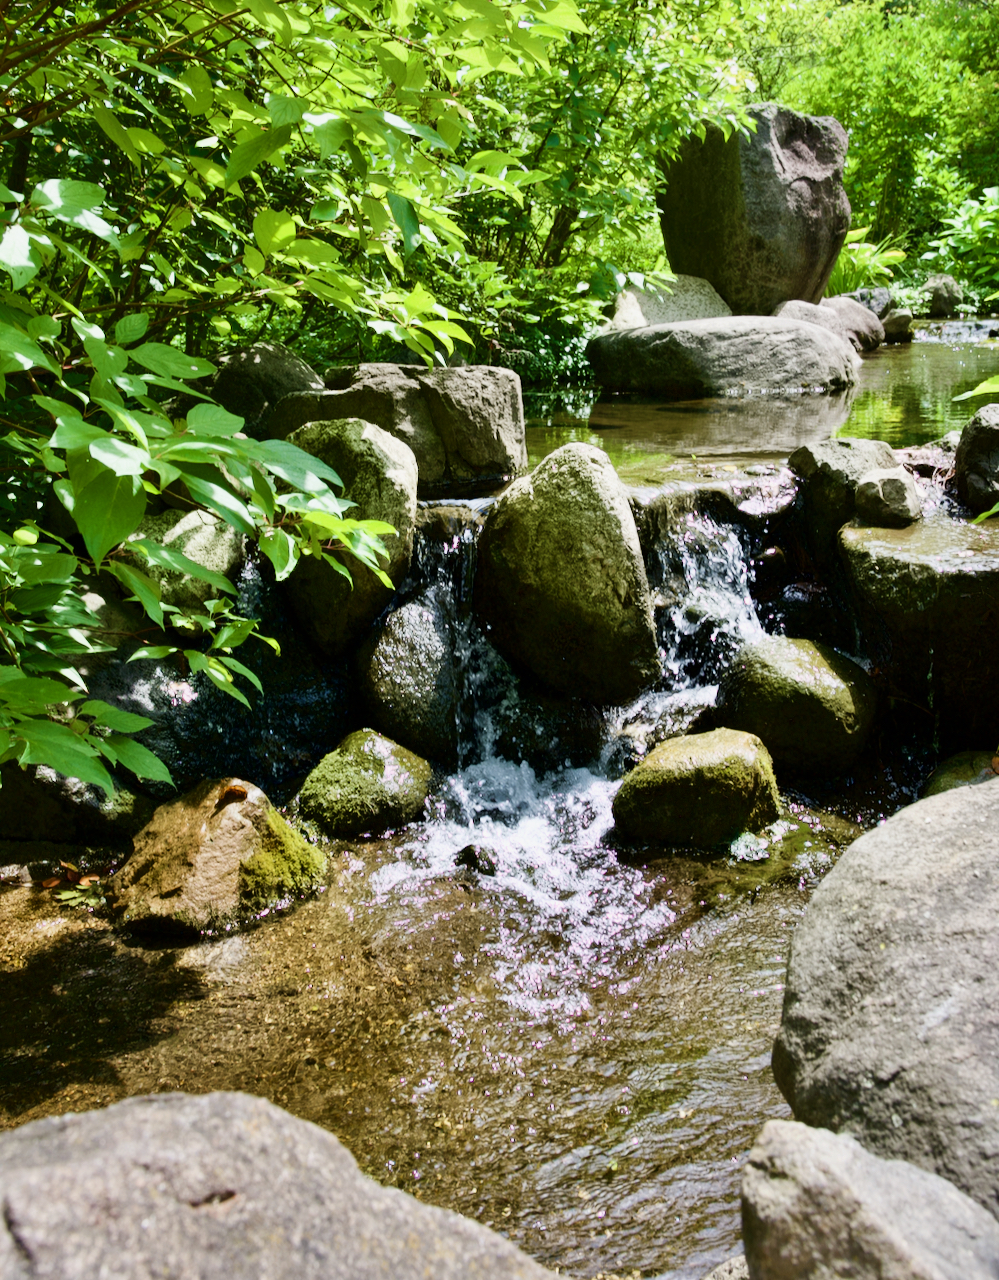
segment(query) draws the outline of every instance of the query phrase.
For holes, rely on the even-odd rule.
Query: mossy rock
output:
[[[951,789],[980,783],[994,778],[996,774],[993,768],[993,753],[989,751],[966,751],[957,754],[943,761],[931,774],[923,792],[924,798],[940,794]]]
[[[370,729],[364,729],[351,734],[310,773],[299,795],[300,812],[305,819],[313,821],[329,835],[347,837],[367,832],[377,833],[412,822],[421,815],[432,781],[432,768],[424,759]]]
[[[625,778],[613,801],[613,813],[617,827],[627,839],[643,843],[679,847],[709,848],[733,839],[744,831],[758,831],[777,819],[781,809],[771,760],[762,742],[752,734],[720,728],[707,733],[686,735],[663,742]]]

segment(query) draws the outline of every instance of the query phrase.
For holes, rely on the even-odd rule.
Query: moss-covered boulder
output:
[[[330,835],[347,837],[366,832],[377,833],[412,822],[421,814],[431,786],[432,770],[425,760],[369,728],[351,734],[310,773],[299,795],[300,814]]]
[[[717,729],[706,733],[686,735],[663,742],[624,779],[613,801],[613,814],[618,829],[627,839],[643,843],[708,848],[732,839],[745,831],[758,831],[778,817],[780,809],[772,762],[762,742],[752,734],[728,729]]]
[[[248,911],[255,911],[280,898],[304,892],[314,885],[324,869],[324,857],[287,824],[260,788],[236,778],[206,780],[178,800],[159,807],[148,824],[135,837],[133,855],[109,882],[109,897],[116,919],[137,931],[193,934]]]
[[[757,735],[765,744],[778,768],[797,775],[841,772],[853,765],[866,744],[876,710],[877,696],[869,677],[857,663],[825,645],[784,637],[766,637],[743,647],[721,679],[714,718],[717,723]]]
[[[964,751],[950,757],[942,762],[930,775],[923,792],[925,798],[956,788],[975,784],[994,779],[997,771],[993,767],[994,753],[990,751]]]

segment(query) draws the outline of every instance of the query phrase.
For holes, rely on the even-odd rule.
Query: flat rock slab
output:
[[[330,1134],[261,1099],[235,1093],[201,1095],[163,1094],[132,1099],[104,1110],[40,1120],[0,1136],[0,1273],[5,1279],[99,1277],[105,1280],[161,1280],[165,1277],[222,1280],[539,1280],[552,1275],[500,1236],[452,1212],[427,1206],[395,1189],[384,1188],[362,1175],[350,1153]]]
[[[877,1155],[906,1159],[945,1178],[999,1217],[999,892],[999,783],[998,779],[921,800],[855,841],[819,887],[793,937],[782,1021],[773,1056],[774,1074],[798,1121],[852,1134]]]
[[[947,1181],[904,1161],[884,1160],[865,1151],[854,1139],[797,1123],[769,1121],[749,1154],[742,1181],[743,1235],[751,1280],[826,1280],[830,1277],[849,1277],[853,1280],[993,1280],[999,1273],[999,1222]]]
[[[686,399],[759,391],[795,393],[840,390],[855,385],[857,358],[851,346],[837,334],[813,324],[769,316],[734,316],[725,318],[684,321],[599,334],[588,344],[587,355],[600,385],[610,391],[630,391]]]

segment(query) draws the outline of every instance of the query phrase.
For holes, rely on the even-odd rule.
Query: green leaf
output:
[[[156,660],[161,660],[177,652],[176,646],[146,646],[137,650],[130,655],[127,661],[133,661],[145,659]]]
[[[135,313],[124,317],[115,324],[115,342],[121,345],[127,345],[140,340],[148,330],[149,324],[149,315],[145,313]]]
[[[90,108],[94,118],[100,127],[107,135],[125,154],[128,158],[137,168],[141,168],[141,163],[139,155],[131,139],[112,111],[100,104],[91,101]]]
[[[77,715],[88,715],[94,717],[95,723],[121,733],[133,733],[149,727],[155,723],[152,719],[115,707],[100,700],[88,700],[77,708]]]
[[[252,453],[271,473],[299,490],[311,493],[322,493],[331,485],[342,490],[342,482],[338,474],[328,465],[286,440],[271,440],[256,443]]]
[[[257,213],[253,220],[253,231],[256,242],[260,250],[265,256],[276,250],[280,250],[295,240],[296,228],[294,220],[289,214],[271,209],[264,209]]]
[[[31,203],[36,207],[45,210],[62,222],[89,232],[110,243],[117,244],[117,238],[112,226],[94,212],[104,204],[104,190],[95,184],[68,179],[52,179],[36,185],[32,192]]]
[[[230,188],[253,171],[276,151],[285,146],[290,140],[293,128],[288,124],[265,131],[234,148],[225,172],[225,187]]]
[[[91,558],[99,564],[108,552],[127,538],[138,526],[145,512],[147,497],[137,476],[129,475],[119,476],[102,468],[97,475],[76,492],[73,516]]]
[[[114,785],[110,776],[97,757],[97,750],[82,737],[63,724],[39,719],[16,724],[12,735],[25,744],[18,757],[21,764],[44,764],[67,776],[91,783],[103,789],[109,798],[114,794]]]
[[[129,549],[139,549],[150,562],[171,571],[192,576],[208,583],[223,593],[235,595],[236,590],[232,583],[223,575],[205,567],[173,549],[143,538],[129,541]]]
[[[166,765],[146,747],[130,738],[113,733],[106,740],[114,752],[119,763],[129,770],[139,778],[172,783],[173,779]]]
[[[22,331],[8,324],[0,323],[0,372],[5,373],[25,371],[40,367],[51,373],[59,373],[59,368],[53,358],[34,342]]]
[[[128,563],[118,560],[109,560],[105,566],[139,602],[147,615],[161,628],[164,624],[164,617],[161,601],[161,590],[159,584]]]
[[[404,256],[409,257],[422,243],[419,218],[411,202],[407,199],[393,192],[389,192],[387,198],[393,218],[403,234]]]
[[[201,436],[230,438],[243,429],[244,419],[227,411],[217,404],[205,403],[196,406],[188,413],[186,421],[189,429]]]
[[[176,83],[184,107],[191,115],[202,115],[208,112],[214,101],[214,90],[211,79],[207,71],[200,63],[192,62]]]
[[[205,377],[215,372],[215,366],[208,361],[197,357],[192,357],[172,346],[155,342],[145,343],[129,352],[130,358],[143,367],[158,375],[169,378],[190,379]]]
[[[309,108],[308,100],[301,98],[294,98],[272,94],[268,99],[267,105],[272,124],[277,127],[285,125],[293,125],[299,123]]]
[[[288,532],[282,529],[267,529],[260,535],[259,546],[261,551],[273,565],[277,581],[282,581],[290,575],[298,560],[298,546]]]
[[[90,455],[118,476],[142,476],[149,468],[152,462],[149,453],[125,442],[114,436],[108,435],[104,439],[93,442],[89,447]]]
[[[7,227],[0,243],[0,266],[7,270],[11,278],[12,287],[16,290],[23,289],[38,273],[44,265],[44,258],[37,236],[30,235],[21,224],[14,224]]]
[[[953,401],[961,401],[982,395],[999,393],[999,377],[993,377],[984,381],[972,390],[953,397]]]

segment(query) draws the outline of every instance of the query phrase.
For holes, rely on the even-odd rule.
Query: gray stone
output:
[[[348,837],[367,832],[377,833],[412,822],[422,814],[432,781],[432,770],[425,760],[369,728],[351,734],[309,774],[299,794],[299,811],[305,819],[315,822],[325,833],[340,837]]]
[[[852,1138],[792,1122],[772,1120],[765,1125],[747,1160],[742,1179],[742,1219],[748,1274],[755,1280],[825,1280],[847,1276],[854,1280],[994,1280],[999,1274],[999,1222],[946,1180],[902,1160],[884,1160],[868,1152]]]
[[[834,300],[823,299],[821,304],[817,305],[799,300],[792,300],[782,304],[775,310],[774,315],[786,319],[815,324],[828,329],[852,345],[857,352],[874,350],[884,340],[884,332],[880,322],[870,311],[850,299],[838,298]]]
[[[913,319],[913,312],[906,308],[892,308],[882,319],[882,323],[885,334],[885,343],[892,344],[911,342],[913,335],[912,329]]]
[[[819,570],[826,573],[838,565],[837,532],[856,512],[856,487],[868,472],[896,467],[895,456],[890,446],[882,441],[848,438],[837,438],[798,448],[790,455],[789,465],[803,480],[803,511],[809,548]]]
[[[293,433],[290,441],[332,467],[344,483],[344,496],[357,504],[347,513],[351,518],[384,520],[398,531],[384,538],[389,560],[382,566],[392,582],[397,586],[409,568],[412,552],[417,500],[417,463],[409,446],[370,423],[355,419],[310,423]],[[329,655],[338,656],[363,635],[389,602],[393,593],[369,569],[345,555],[338,556],[350,571],[353,586],[329,565],[311,557],[303,557],[285,584],[288,596],[310,639]]]
[[[119,787],[109,799],[101,789],[74,778],[67,778],[46,766],[30,766],[23,769],[11,760],[0,765],[0,840],[16,842],[48,842],[71,845],[131,845],[131,839],[151,817],[155,804],[151,799]]]
[[[238,778],[207,780],[176,801],[160,806],[135,838],[132,856],[107,884],[108,897],[117,920],[138,931],[196,933],[234,918],[239,912],[257,910],[279,898],[311,889],[323,871],[326,859],[287,824],[260,789]]]
[[[628,495],[606,454],[590,445],[569,444],[553,452],[530,475],[513,483],[488,513],[479,542],[474,594],[475,609],[491,641],[505,657],[529,670],[554,691],[598,704],[627,702],[659,676],[660,665],[647,578]]]
[[[999,737],[999,651],[995,643],[999,628],[999,522],[991,521],[977,527],[936,512],[903,529],[845,526],[839,536],[841,558],[869,658],[881,669],[894,693],[925,709],[933,719],[942,751],[993,746]]]
[[[994,762],[999,764],[999,760],[994,751],[967,751],[958,753],[941,762],[933,771],[927,781],[923,791],[924,798],[940,794],[952,789],[992,780],[999,771],[992,766]]]
[[[459,689],[455,661],[455,641],[453,621],[438,592],[429,591],[393,611],[361,649],[358,656],[361,690],[369,722],[379,731],[419,755],[454,766],[458,744],[457,727]]]
[[[706,124],[703,140],[694,134],[682,143],[676,157],[662,164],[667,189],[658,198],[666,253],[673,270],[708,279],[735,314],[770,315],[779,304],[793,298],[819,303],[850,225],[850,208],[843,184],[843,167],[847,146],[847,133],[834,119],[803,116],[770,102],[748,108],[757,129],[748,135],[734,130],[727,139],[718,125]]]
[[[145,538],[172,552],[179,553],[202,568],[221,575],[233,584],[245,557],[243,534],[211,513],[199,510],[187,511],[167,510],[146,517],[124,545],[127,553],[128,544]],[[218,587],[189,573],[162,567],[147,560],[141,553],[133,551],[126,556],[136,567],[159,584],[162,603],[196,612],[207,599],[221,594]]]
[[[882,321],[890,312],[894,305],[890,289],[883,287],[860,288],[854,292],[833,296],[832,302],[837,297],[843,297],[851,299],[859,303],[875,314]]]
[[[292,1116],[263,1099],[234,1093],[200,1095],[164,1094],[133,1098],[104,1110],[39,1120],[0,1135],[0,1273],[8,1280],[50,1277],[71,1280],[100,1276],[105,1280],[159,1280],[163,1277],[196,1277],[200,1280],[486,1280],[543,1280],[551,1275],[499,1235],[452,1212],[425,1205],[396,1189],[384,1188],[362,1175],[350,1153],[328,1132]]]
[[[588,343],[587,356],[598,382],[608,391],[634,391],[681,399],[760,391],[780,392],[835,391],[855,385],[857,357],[847,342],[829,330],[816,325],[767,316],[735,316],[728,318],[688,321],[599,334]]]
[[[286,347],[274,342],[259,342],[250,347],[237,350],[223,359],[212,383],[211,392],[214,399],[228,411],[245,419],[243,431],[253,439],[264,439],[262,427],[271,410],[281,399],[289,394],[322,390],[324,384],[318,373]]]
[[[858,483],[855,495],[856,517],[862,524],[884,527],[904,527],[919,519],[922,514],[922,503],[912,474],[903,466],[880,468],[866,473]]]
[[[625,777],[612,802],[615,825],[627,839],[660,845],[711,848],[748,831],[758,831],[779,817],[780,808],[772,761],[762,742],[751,734],[724,728],[670,739],[658,746]]]
[[[839,773],[851,767],[867,743],[878,699],[866,673],[853,661],[829,647],[806,640],[769,635],[742,647],[720,681],[715,714],[715,722],[759,736],[779,768],[792,774]]]
[[[922,287],[926,296],[927,315],[932,318],[947,318],[955,315],[963,299],[963,289],[953,276],[946,274],[936,274],[929,276]]]
[[[999,502],[999,404],[984,405],[962,430],[954,462],[958,495],[976,514],[990,510]]]
[[[641,289],[634,287],[624,290],[616,299],[614,315],[609,327],[615,329],[625,329],[687,320],[726,317],[732,314],[731,309],[708,281],[687,275],[678,275],[663,288],[651,286]]]
[[[455,496],[498,487],[527,468],[525,429],[519,376],[509,369],[474,366],[429,371],[421,367],[391,364],[371,363],[331,368],[326,375],[326,389],[286,397],[275,409],[265,424],[267,435],[283,439],[307,422],[354,417],[370,422],[409,445],[417,459],[421,499]]]
[[[728,1260],[712,1270],[703,1280],[749,1280],[748,1266],[744,1254]]]
[[[793,936],[781,1026],[773,1052],[774,1076],[799,1121],[851,1134],[879,1156],[906,1159],[945,1178],[996,1216],[999,1212],[999,1181],[994,1177],[999,1150],[999,869],[995,848],[999,809],[998,779],[918,801],[855,841],[816,890]]]

